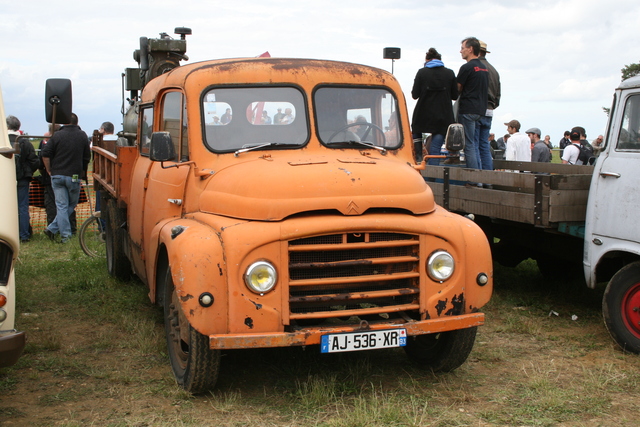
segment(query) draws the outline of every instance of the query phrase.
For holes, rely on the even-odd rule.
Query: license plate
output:
[[[406,329],[393,329],[391,330],[385,330],[361,332],[354,332],[325,335],[321,337],[321,353],[325,353],[344,352],[366,350],[388,348],[406,346],[406,337],[407,339]]]

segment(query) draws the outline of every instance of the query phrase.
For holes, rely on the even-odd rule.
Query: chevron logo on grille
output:
[[[351,201],[348,205],[346,215],[360,215],[360,213],[358,205],[353,201]]]

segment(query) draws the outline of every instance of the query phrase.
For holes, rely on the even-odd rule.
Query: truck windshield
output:
[[[205,143],[213,152],[234,152],[241,149],[253,148],[258,149],[284,147],[290,148],[305,145],[310,137],[304,97],[298,89],[290,87],[265,87],[233,88],[214,88],[204,93],[202,110],[204,127]]]
[[[314,93],[314,105],[316,114],[318,134],[322,143],[330,147],[344,148],[351,147],[362,150],[362,145],[353,142],[364,142],[375,146],[393,149],[399,147],[402,141],[398,118],[397,101],[391,92],[383,88],[359,87],[321,87]]]

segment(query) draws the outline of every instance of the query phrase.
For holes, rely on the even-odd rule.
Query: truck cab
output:
[[[222,350],[313,345],[323,353],[403,347],[410,359],[434,371],[450,371],[463,364],[472,349],[477,329],[485,320],[480,308],[489,301],[494,283],[489,245],[481,229],[469,219],[439,208],[420,173],[425,164],[415,164],[406,104],[399,82],[386,71],[362,65],[324,60],[275,58],[237,58],[182,65],[148,80],[131,110],[136,127],[120,133],[120,143],[112,150],[94,144],[94,179],[103,195],[102,216],[106,222],[107,264],[110,274],[123,279],[134,273],[148,286],[150,300],[163,307],[168,351],[176,380],[184,389],[197,394],[215,386]]]
[[[637,225],[636,213],[640,211],[640,200],[638,196],[638,165],[640,161],[640,75],[622,82],[615,92],[605,139],[606,144],[596,162],[588,198],[585,234],[584,259],[583,263],[587,285],[592,288],[599,282],[608,281],[603,301],[603,314],[606,326],[614,339],[624,350],[640,354],[640,229]]]

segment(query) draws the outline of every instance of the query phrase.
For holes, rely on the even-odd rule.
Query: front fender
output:
[[[595,288],[598,282],[598,276],[597,271],[605,259],[610,258],[621,258],[625,257],[636,258],[640,258],[640,245],[636,242],[594,235],[590,241],[585,241],[585,255],[583,261],[583,266],[586,283],[589,288]],[[600,244],[594,244],[595,236],[600,240]]]
[[[198,221],[187,219],[174,219],[159,229],[156,256],[160,247],[166,247],[168,261],[176,291],[182,304],[182,308],[190,323],[196,330],[203,334],[224,333],[228,332],[227,317],[228,298],[227,285],[227,269],[222,242],[218,233],[211,227]],[[213,297],[213,304],[209,307],[203,307],[198,300],[203,293],[210,293]],[[148,282],[156,284],[156,280]],[[153,295],[156,289],[151,289]]]

